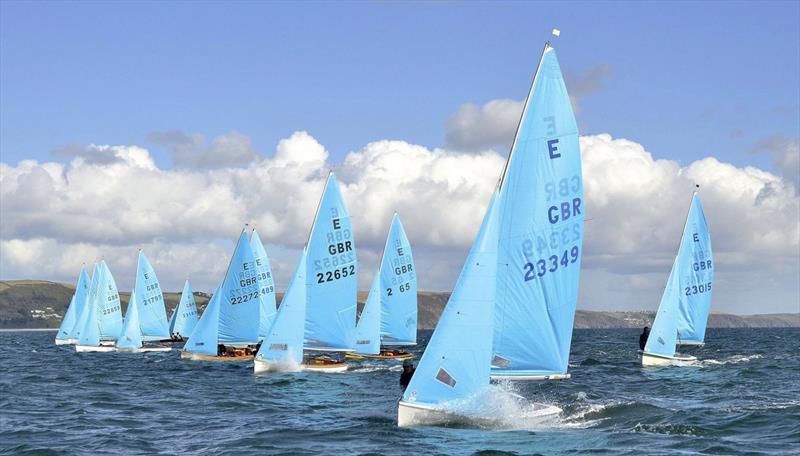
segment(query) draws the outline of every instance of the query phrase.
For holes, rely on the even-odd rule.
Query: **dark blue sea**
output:
[[[698,367],[642,369],[636,355],[638,330],[575,330],[570,366],[572,380],[495,386],[502,391],[510,390],[530,400],[554,404],[564,410],[560,417],[544,422],[529,420],[524,403],[497,401],[491,407],[507,423],[493,428],[398,428],[396,424],[399,366],[377,362],[354,364],[346,374],[292,373],[255,377],[251,365],[180,360],[177,352],[141,354],[76,354],[73,347],[54,347],[54,332],[0,332],[0,454],[343,454],[482,454],[800,454],[800,329],[710,329],[705,347],[688,351],[704,360]]]

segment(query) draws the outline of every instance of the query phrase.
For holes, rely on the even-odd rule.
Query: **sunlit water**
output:
[[[233,364],[180,360],[177,352],[138,354],[76,354],[73,347],[54,347],[53,332],[0,332],[0,451],[4,454],[274,454],[472,454],[660,454],[691,453],[720,454],[800,454],[800,329],[752,329],[744,330],[710,330],[705,348],[686,350],[703,360],[698,367],[642,369],[636,355],[638,332],[631,330],[576,330],[570,364],[571,381],[498,385],[491,390],[487,413],[503,418],[496,428],[397,428],[396,419],[400,367],[394,363],[368,362],[353,365],[346,374],[285,373],[255,377],[250,363]],[[539,420],[529,404],[515,395],[560,407],[564,412],[555,419]]]

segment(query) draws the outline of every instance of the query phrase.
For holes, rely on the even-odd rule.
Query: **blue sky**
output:
[[[798,137],[800,100],[800,11],[798,2],[727,2],[674,3],[666,2],[469,3],[459,2],[423,3],[362,2],[346,4],[237,3],[3,2],[0,26],[0,120],[2,160],[10,164],[25,158],[49,158],[51,151],[67,144],[139,144],[153,149],[161,166],[170,164],[158,145],[147,142],[150,132],[176,129],[210,138],[235,129],[251,137],[257,150],[267,152],[295,130],[309,130],[337,159],[373,140],[395,137],[434,148],[444,143],[446,119],[463,103],[523,97],[543,43],[554,25],[563,31],[556,44],[565,71],[577,75],[596,65],[610,65],[610,71],[583,102],[580,117],[582,134],[605,132],[640,142],[658,157],[674,158],[684,163],[712,154],[736,165],[754,164],[770,169],[769,156],[748,153],[760,140],[775,135]]]

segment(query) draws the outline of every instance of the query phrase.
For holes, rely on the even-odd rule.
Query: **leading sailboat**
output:
[[[481,228],[448,303],[415,373],[399,404],[398,421],[399,426],[448,423],[472,415],[457,404],[476,398],[489,383],[490,377],[517,380],[565,377],[577,294],[583,231],[583,194],[577,126],[554,49],[547,42],[531,86],[506,166],[488,208]],[[541,414],[559,413],[558,407],[544,407]]]
[[[710,234],[698,193],[696,190],[693,195],[680,243],[653,325],[641,356],[642,366],[665,365],[686,365],[696,361],[696,357],[676,354],[676,347],[683,339],[699,346],[703,341],[708,314],[711,302],[714,268]]]

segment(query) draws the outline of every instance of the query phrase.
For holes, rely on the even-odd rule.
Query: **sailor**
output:
[[[649,326],[645,326],[642,333],[639,337],[639,345],[641,350],[643,351],[646,345],[649,335],[650,331],[650,327]]]
[[[400,377],[400,385],[404,393],[415,371],[412,361],[407,360],[403,362],[403,370]]]

